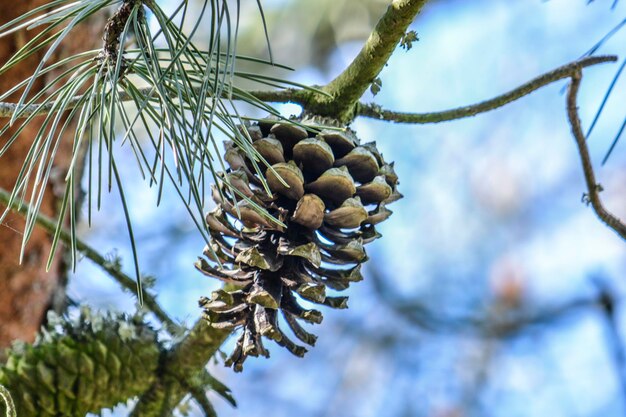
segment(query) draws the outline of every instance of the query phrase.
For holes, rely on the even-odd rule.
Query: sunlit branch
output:
[[[124,288],[134,293],[136,290],[136,281],[122,272],[96,250],[78,238],[76,244],[77,249],[101,268]],[[173,321],[161,307],[153,296],[146,293],[144,296],[144,304],[166,327],[170,333],[175,334],[180,330],[180,326]],[[36,219],[37,224],[49,233],[54,234],[56,230],[57,221],[38,213]],[[17,202],[13,204],[12,209],[21,214],[26,214],[28,210],[28,205],[24,203],[20,207]],[[0,188],[0,203],[7,204],[10,200],[10,193]],[[71,244],[71,236],[68,231],[62,230],[59,236],[61,241],[67,244]]]
[[[525,96],[547,85],[565,78],[571,78],[575,72],[582,68],[604,63],[617,61],[617,56],[592,56],[567,64],[540,76],[506,93],[482,102],[453,109],[437,112],[420,113],[400,112],[384,109],[375,104],[359,104],[356,111],[357,115],[396,123],[419,124],[436,123],[460,119],[473,116],[496,109]]]
[[[576,142],[581,160],[584,175],[587,188],[587,192],[584,196],[584,200],[590,204],[599,218],[609,227],[615,231],[621,238],[626,240],[626,225],[618,218],[607,210],[603,205],[599,194],[602,190],[601,185],[597,183],[587,145],[585,136],[582,129],[577,106],[577,96],[582,76],[581,68],[579,66],[574,72],[571,77],[571,83],[568,90],[567,103],[567,113],[572,132]]]
[[[331,95],[331,97],[313,96],[313,100],[308,105],[314,113],[324,116],[331,116],[343,121],[352,119],[354,108],[360,98],[388,62],[391,55],[411,24],[428,0],[393,0],[369,36],[359,53],[346,69],[322,89]]]

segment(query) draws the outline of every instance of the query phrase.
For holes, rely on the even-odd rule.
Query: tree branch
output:
[[[108,274],[113,278],[124,288],[134,293],[136,290],[136,281],[122,272],[97,251],[80,239],[76,239],[76,247],[81,253],[103,269]],[[168,331],[172,334],[176,334],[180,331],[181,327],[172,320],[162,308],[151,294],[148,293],[144,295],[144,304],[165,326]],[[54,234],[56,230],[57,221],[38,213],[36,219],[37,224],[49,233]],[[11,209],[17,213],[24,214],[28,212],[28,205],[25,203],[20,205],[15,201]],[[71,244],[71,234],[65,230],[61,230],[59,237],[61,241],[68,245]],[[10,193],[0,188],[0,203],[7,204],[10,200]]]
[[[418,124],[439,123],[473,116],[499,108],[531,93],[547,85],[565,78],[571,77],[577,68],[583,68],[609,62],[615,62],[618,57],[611,55],[607,56],[593,56],[569,63],[542,75],[506,93],[485,101],[470,105],[443,111],[422,113],[400,112],[384,109],[375,103],[358,103],[354,115],[397,123]],[[289,102],[298,104],[308,111],[313,113],[310,101],[311,92],[303,89],[289,88],[280,90],[252,90],[244,93],[264,102],[283,103]],[[51,111],[55,103],[48,103],[44,105],[37,104],[26,106],[19,117],[24,118],[34,114],[45,114]],[[10,117],[18,107],[15,103],[0,103],[0,117]],[[119,97],[124,102],[132,99],[126,92],[118,92]],[[80,96],[73,99],[67,109],[71,109],[81,100]],[[144,96],[152,92],[149,87],[139,90]]]
[[[287,88],[280,90],[254,90],[242,92],[246,95],[249,95],[259,100],[267,102],[284,103],[291,102],[299,104],[305,104],[307,95],[311,93],[304,89]],[[49,102],[45,104],[33,104],[19,107],[16,103],[0,102],[0,118],[6,118],[11,117],[16,110],[20,109],[21,112],[18,118],[26,118],[34,114],[41,115],[50,113],[55,107],[55,102]],[[71,99],[64,110],[70,110],[77,106],[81,101],[84,96],[76,96]],[[130,101],[134,99],[125,91],[118,91],[117,95],[120,101]],[[138,89],[140,95],[147,96],[154,93],[154,89],[150,87]],[[200,92],[200,86],[196,89]]]
[[[334,117],[341,121],[350,121],[354,116],[354,107],[360,98],[384,67],[409,26],[428,0],[394,0],[380,19],[359,53],[348,67],[322,89],[332,97],[326,97],[319,95],[312,96],[310,101],[306,103],[305,108],[315,114]]]
[[[496,109],[527,95],[542,87],[562,79],[572,77],[574,73],[582,68],[604,63],[617,61],[617,56],[592,56],[567,64],[542,75],[506,93],[485,101],[471,105],[438,112],[418,113],[399,112],[383,109],[375,104],[365,104],[359,103],[356,110],[356,115],[371,118],[398,123],[426,124],[443,122],[473,116]]]
[[[584,196],[585,201],[590,204],[599,218],[609,227],[615,231],[622,239],[626,240],[626,226],[621,220],[605,209],[600,198],[599,193],[602,189],[601,185],[596,182],[594,171],[578,113],[577,100],[577,96],[582,76],[581,68],[579,66],[571,76],[571,83],[568,90],[567,103],[567,113],[572,132],[576,142],[581,160],[584,176],[588,191]]]
[[[151,386],[140,398],[131,415],[145,417],[170,415],[178,404],[189,391],[186,387],[189,381],[199,374],[230,333],[230,330],[216,329],[208,326],[204,319],[199,319],[187,336],[177,345],[171,349],[170,354],[166,356],[162,363],[161,370],[162,377]]]
[[[187,386],[187,389],[203,412],[206,417],[217,417],[216,411],[207,396],[207,394],[203,388],[195,386]]]

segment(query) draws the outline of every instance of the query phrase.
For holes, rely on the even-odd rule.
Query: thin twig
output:
[[[576,142],[581,160],[584,175],[587,188],[587,192],[584,197],[587,202],[590,203],[596,214],[605,224],[616,232],[621,238],[626,240],[626,225],[618,218],[607,210],[603,205],[599,194],[602,189],[601,185],[596,182],[595,175],[587,146],[586,139],[582,129],[577,106],[577,96],[582,76],[581,66],[574,71],[571,77],[571,83],[568,90],[567,101],[567,113],[572,132]]]
[[[506,93],[485,101],[470,105],[448,110],[437,112],[420,113],[398,112],[384,109],[375,104],[359,104],[356,111],[357,116],[367,117],[391,122],[419,124],[436,123],[473,116],[496,109],[527,95],[542,87],[559,80],[572,77],[574,72],[582,68],[608,62],[616,62],[618,57],[610,55],[608,56],[596,56],[584,58],[560,67],[542,75]]]
[[[96,250],[80,239],[76,239],[76,244],[77,250],[84,254],[88,258],[100,267],[123,287],[131,292],[135,292],[136,288],[136,281],[122,272]],[[158,303],[154,296],[146,293],[144,296],[144,304],[166,327],[171,334],[176,334],[180,331],[181,327],[172,320]],[[37,224],[49,233],[54,234],[56,230],[57,221],[38,213],[36,219]],[[13,203],[12,210],[21,214],[28,213],[28,205],[25,203],[19,205],[18,201]],[[67,244],[71,244],[71,234],[65,230],[61,230],[59,237],[61,241]],[[0,203],[8,204],[11,194],[5,190],[0,188]]]

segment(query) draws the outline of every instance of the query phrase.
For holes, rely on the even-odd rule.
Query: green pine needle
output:
[[[235,54],[240,4],[231,5],[225,0],[203,0],[195,21],[191,22],[187,1],[182,1],[169,16],[153,1],[107,0],[57,0],[35,9],[0,27],[0,37],[39,26],[41,31],[0,68],[0,75],[42,49],[48,48],[33,74],[0,96],[0,101],[15,93],[21,94],[13,114],[6,126],[0,128],[0,135],[6,134],[13,125],[14,131],[0,150],[0,158],[18,139],[23,129],[33,121],[37,112],[24,116],[28,108],[38,104],[46,106],[46,112],[19,173],[8,205],[28,203],[22,253],[34,228],[56,157],[64,132],[74,128],[71,160],[65,177],[65,192],[60,201],[60,214],[47,264],[49,269],[59,247],[59,235],[69,217],[72,265],[76,263],[76,247],[77,185],[81,183],[80,155],[86,154],[87,216],[91,224],[93,201],[100,209],[103,189],[117,188],[122,205],[134,260],[138,294],[141,303],[141,277],[130,212],[116,161],[119,149],[130,145],[142,178],[158,188],[157,204],[162,199],[164,182],[171,182],[203,238],[208,241],[208,231],[204,219],[209,179],[236,201],[244,200],[261,215],[284,227],[281,222],[218,175],[225,166],[220,149],[220,134],[231,140],[249,157],[267,193],[271,194],[263,173],[270,166],[252,145],[252,139],[238,128],[243,121],[233,100],[241,101],[278,117],[277,111],[237,86],[236,80],[252,81],[266,86],[311,88],[277,77],[237,71],[237,63],[243,61],[255,65],[291,69],[273,62],[271,51],[269,60]],[[120,32],[109,33],[103,49],[82,52],[54,63],[48,62],[63,40],[81,23],[110,6],[118,8],[107,28]],[[193,41],[194,34],[208,21],[210,25],[208,50],[200,50]],[[35,84],[53,71],[56,79],[47,82],[41,91],[33,91]],[[159,28],[153,34],[146,18],[148,13]],[[259,8],[269,46],[269,36],[260,1]],[[191,28],[187,34],[182,30],[183,26]]]

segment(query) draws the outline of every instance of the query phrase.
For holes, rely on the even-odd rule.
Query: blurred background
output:
[[[241,375],[215,362],[211,371],[231,388],[239,406],[236,410],[217,396],[214,403],[220,416],[325,417],[413,416],[418,417],[514,416],[622,416],[626,414],[626,375],[623,336],[626,326],[622,298],[626,291],[626,244],[596,218],[591,208],[581,201],[585,188],[578,155],[567,123],[562,80],[501,109],[469,119],[433,125],[400,125],[360,118],[352,124],[363,141],[375,140],[387,160],[395,160],[404,199],[390,206],[395,214],[378,229],[385,236],[366,248],[371,259],[364,269],[365,280],[349,288],[350,309],[325,312],[325,323],[310,330],[319,335],[318,343],[302,360],[273,345],[270,360],[250,359]],[[398,49],[381,75],[382,91],[363,98],[391,109],[418,112],[442,110],[490,98],[581,56],[626,16],[626,1],[598,0],[439,0],[430,2],[411,27],[420,37],[409,51]],[[354,57],[389,1],[375,0],[263,0],[275,60],[297,69],[280,75],[305,84],[322,84],[334,78]],[[206,278],[192,267],[204,244],[174,192],[155,209],[156,192],[141,181],[129,151],[129,164],[123,169],[143,273],[154,275],[157,298],[174,317],[190,325],[200,316],[196,300],[219,287],[219,281]],[[588,141],[605,203],[618,217],[626,218],[626,141],[621,141],[604,167],[599,165],[624,120],[626,79],[620,79]],[[70,282],[69,297],[105,309],[134,310],[135,298],[84,259]],[[101,251],[124,261],[124,269],[132,274],[132,258],[120,205],[113,193],[82,236]],[[592,67],[584,72],[579,104],[584,128],[589,126],[619,66],[615,64]],[[268,57],[262,26],[255,2],[243,3],[238,53]],[[598,52],[626,55],[626,28],[607,41]],[[298,114],[298,106],[280,105],[284,115]],[[230,351],[232,339],[223,348]]]

